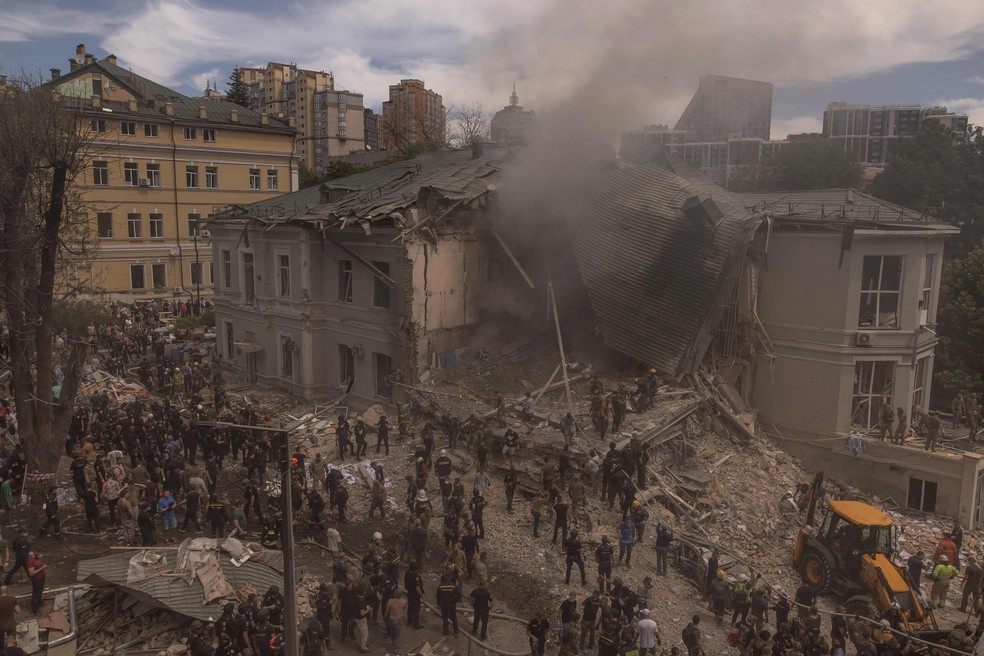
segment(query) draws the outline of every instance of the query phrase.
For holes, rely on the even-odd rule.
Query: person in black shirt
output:
[[[534,617],[527,625],[527,635],[529,642],[532,656],[544,656],[547,632],[549,628],[549,623],[544,617],[542,611],[536,611]]]
[[[200,492],[192,487],[188,492],[185,498],[185,515],[182,527],[182,531],[187,531],[189,522],[192,522],[196,530],[200,532],[203,530],[198,518],[200,506]]]
[[[151,512],[150,504],[146,502],[141,502],[138,508],[137,523],[141,534],[142,542],[142,546],[152,546],[156,544],[155,535],[155,519]]]
[[[449,624],[453,629],[454,636],[457,636],[459,631],[456,607],[458,596],[458,588],[453,576],[451,574],[445,573],[442,578],[436,593],[436,601],[441,611],[443,626],[443,635],[449,635]]]
[[[14,575],[19,569],[23,569],[27,574],[27,564],[30,554],[30,544],[28,538],[28,533],[26,529],[20,529],[18,536],[11,542],[11,548],[15,557],[14,565],[8,573],[4,580],[4,585],[10,585]]]
[[[404,577],[404,585],[407,592],[407,625],[415,629],[421,629],[420,619],[421,599],[424,592],[423,580],[419,574],[416,563],[411,563]]]
[[[87,527],[87,531],[91,533],[100,531],[99,516],[99,501],[98,494],[95,489],[88,487],[83,492],[82,498],[84,506]]]
[[[555,521],[552,544],[557,544],[558,531],[562,532],[562,544],[566,543],[568,535],[568,504],[561,500],[554,505]]]
[[[225,538],[225,524],[228,519],[227,515],[226,506],[222,499],[217,496],[213,496],[207,508],[206,514],[210,525],[210,537],[220,539]]]
[[[490,611],[493,604],[493,598],[491,594],[484,585],[481,584],[471,592],[472,601],[474,612],[474,616],[472,628],[472,635],[475,635],[481,624],[481,629],[480,640],[487,640],[487,631]]]
[[[815,590],[808,585],[804,584],[798,588],[795,594],[795,600],[798,604],[797,609],[797,615],[801,620],[805,620],[809,613],[810,608],[814,605],[817,595]]]
[[[475,491],[474,495],[469,505],[472,512],[472,518],[479,532],[478,539],[485,539],[485,533],[483,515],[486,502],[481,492]]]
[[[593,649],[595,640],[596,630],[598,623],[598,616],[601,606],[600,591],[596,589],[582,603],[582,622],[580,638],[580,648],[584,649],[586,638],[588,649]]]
[[[338,515],[338,521],[343,524],[346,520],[345,515],[345,510],[349,495],[348,491],[345,487],[341,487],[336,494],[335,498]]]
[[[316,618],[320,622],[325,638],[325,647],[331,651],[330,627],[331,621],[333,615],[333,600],[330,586],[326,583],[321,583],[317,595],[315,602]]]
[[[573,530],[564,544],[566,551],[566,585],[570,584],[571,569],[574,564],[578,565],[581,577],[582,586],[587,585],[583,556],[581,550],[581,543],[579,539],[577,530]]]
[[[507,512],[512,513],[513,509],[512,506],[517,484],[517,480],[512,463],[509,470],[506,474],[504,480],[505,486],[504,486],[507,503]]]
[[[382,415],[379,419],[379,422],[377,426],[377,433],[376,454],[380,453],[380,449],[381,445],[385,446],[385,454],[389,456],[389,445],[388,441],[389,435],[389,427],[386,416]]]

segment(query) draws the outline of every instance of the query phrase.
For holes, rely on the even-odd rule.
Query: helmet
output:
[[[575,529],[570,531],[570,536],[571,538],[575,538],[578,537],[578,531]]]
[[[275,585],[271,585],[268,590],[267,594],[279,594],[279,590],[278,586]]]
[[[741,582],[745,582],[749,579],[748,575],[743,573],[739,575],[738,580]]]
[[[632,502],[632,506],[633,508],[637,508],[641,505],[639,500],[637,499]]]
[[[605,536],[602,536],[602,541],[603,543],[607,543],[609,542],[609,538],[606,534]]]
[[[440,452],[440,453],[442,456],[447,454],[447,450],[442,448]]]
[[[942,563],[948,563],[949,561],[947,556],[945,555],[941,555],[939,558],[939,562]]]
[[[615,578],[613,582],[615,586],[622,586],[624,583],[622,579],[620,578]]]
[[[716,575],[717,579],[723,579],[725,576],[725,571],[722,569],[718,569]]]
[[[419,464],[420,463],[424,462],[424,458],[422,456],[418,456],[416,460]]]
[[[229,602],[224,605],[223,610],[224,613],[231,613],[234,611],[236,607],[234,603],[230,602]]]
[[[372,539],[376,541],[381,541],[383,536],[382,536],[380,532],[374,532],[372,536]]]
[[[263,622],[268,620],[270,613],[268,609],[264,608],[257,612],[255,617],[257,622]]]
[[[649,371],[650,374],[656,374],[657,372],[658,371],[654,368],[650,368]]]
[[[324,582],[322,582],[319,587],[319,590],[325,592],[329,591],[329,587],[328,583]]]

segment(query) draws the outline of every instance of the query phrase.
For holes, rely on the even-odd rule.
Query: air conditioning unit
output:
[[[207,239],[211,238],[211,234],[210,230],[204,229],[199,233],[202,238]]]
[[[856,346],[861,347],[866,347],[871,346],[871,334],[869,333],[859,332],[854,334],[854,342]]]
[[[182,292],[182,287],[174,287],[173,289],[173,293],[176,294],[181,294]]]
[[[149,179],[144,178],[140,178],[142,179],[139,179],[139,186],[142,187],[149,187],[150,183]]]

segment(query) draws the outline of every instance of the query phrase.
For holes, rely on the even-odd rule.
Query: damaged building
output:
[[[478,326],[491,319],[501,331],[510,325],[487,299],[506,294],[541,304],[550,273],[573,271],[578,283],[559,287],[558,302],[578,319],[565,323],[565,340],[575,324],[614,354],[681,379],[699,372],[710,375],[732,403],[744,406],[742,431],[762,431],[811,467],[837,471],[843,480],[903,506],[955,516],[971,527],[982,518],[981,457],[974,453],[925,451],[876,439],[882,399],[912,417],[930,406],[936,314],[944,238],[956,228],[852,190],[736,195],[715,184],[678,157],[639,166],[621,165],[594,173],[578,188],[561,224],[533,234],[513,231],[518,218],[507,214],[510,174],[528,159],[520,150],[477,146],[472,150],[432,152],[210,219],[217,272],[216,307],[220,350],[228,365],[254,380],[311,397],[332,396],[352,385],[350,404],[364,407],[393,397],[394,384],[424,382],[432,371],[460,365],[464,354],[478,349]],[[547,323],[531,318],[511,322],[533,334]],[[845,438],[852,429],[869,435],[851,447]]]
[[[276,386],[306,397],[334,396],[351,385],[350,403],[364,407],[392,397],[392,373],[415,378],[432,367],[453,367],[457,350],[466,345],[479,317],[478,290],[504,276],[518,276],[485,218],[503,169],[515,155],[510,149],[477,146],[472,150],[429,153],[250,206],[210,220],[217,277],[215,297],[219,351],[228,365],[251,381]]]

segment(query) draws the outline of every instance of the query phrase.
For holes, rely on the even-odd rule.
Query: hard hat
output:
[[[416,461],[421,463],[424,462],[424,458],[422,457],[417,457]]]
[[[418,501],[427,501],[427,496],[425,490],[421,489],[419,491],[418,489],[417,497],[416,497]]]
[[[650,368],[649,371],[650,374],[656,374],[657,372],[658,371],[654,368]]]
[[[738,579],[740,582],[744,582],[748,580],[749,579],[748,575],[743,573],[739,575]]]
[[[441,449],[440,453],[442,456],[447,454],[447,453],[446,449]]]
[[[939,558],[939,562],[942,563],[948,563],[949,561],[947,556],[945,555],[941,555]]]
[[[632,506],[633,508],[637,508],[641,505],[639,500],[635,500],[632,502]]]
[[[372,539],[378,541],[382,540],[382,536],[380,532],[374,532],[372,536]]]
[[[716,577],[719,579],[723,579],[725,576],[725,572],[723,569],[719,569],[718,571],[717,569]]]

